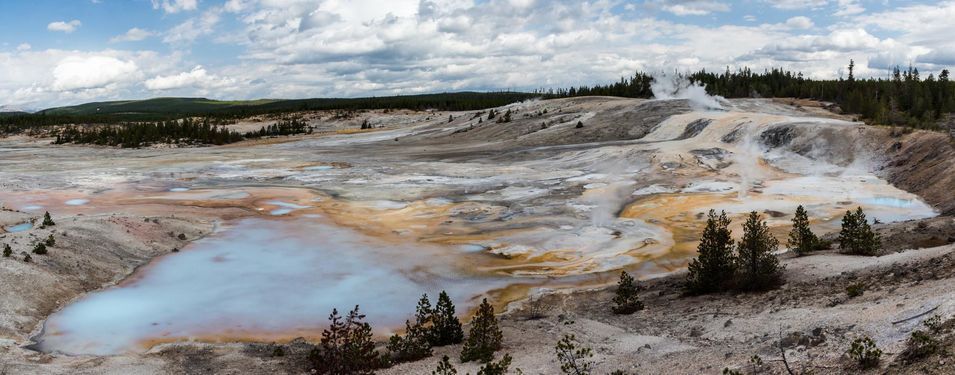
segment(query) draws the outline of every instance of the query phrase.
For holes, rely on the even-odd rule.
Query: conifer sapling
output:
[[[494,309],[485,298],[480,306],[477,314],[472,321],[470,330],[467,338],[464,343],[461,355],[461,362],[467,362],[477,360],[486,363],[492,361],[494,352],[501,349],[503,336],[494,313]]]

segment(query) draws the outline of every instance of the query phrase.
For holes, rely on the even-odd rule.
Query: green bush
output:
[[[49,213],[50,212],[45,212],[41,226],[42,227],[52,226],[56,225],[54,221],[52,219]]]
[[[595,363],[589,359],[593,357],[591,349],[586,347],[580,347],[574,335],[564,335],[560,341],[556,345],[555,350],[561,370],[564,374],[571,375],[586,375],[590,374]]]
[[[414,361],[426,358],[432,355],[432,349],[427,336],[427,329],[417,324],[413,324],[409,321],[406,321],[406,329],[404,337],[397,334],[390,337],[389,343],[386,348],[390,353],[392,362],[397,363]]]
[[[851,344],[849,351],[849,356],[863,369],[867,369],[877,367],[880,363],[882,352],[871,338],[867,337],[855,339]]]
[[[451,364],[449,356],[444,355],[437,367],[432,373],[432,375],[457,375],[457,371],[455,367]]]
[[[44,255],[48,253],[48,251],[46,245],[42,242],[40,242],[35,245],[33,250],[31,251],[34,253],[40,255]]]
[[[512,358],[509,354],[505,354],[499,361],[495,362],[489,362],[482,366],[477,373],[477,375],[505,375],[507,372],[512,362]]]
[[[872,230],[861,207],[858,207],[856,212],[847,211],[843,219],[841,228],[838,239],[841,250],[846,253],[856,255],[877,255],[881,249],[881,240],[877,234]]]
[[[637,295],[638,289],[633,278],[625,271],[621,271],[620,279],[613,300],[614,305],[611,310],[615,314],[629,315],[644,308],[643,303],[639,300]]]
[[[3,249],[3,257],[10,257],[12,254],[12,249],[9,244],[4,244]]]
[[[863,283],[854,283],[846,286],[846,292],[849,298],[853,298],[861,296],[864,294],[865,286]]]
[[[936,353],[940,350],[940,343],[934,336],[927,332],[920,330],[914,330],[906,342],[906,346],[901,355],[902,358],[910,361],[920,359]]]

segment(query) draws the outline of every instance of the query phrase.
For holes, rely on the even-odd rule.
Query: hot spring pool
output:
[[[247,219],[218,235],[197,242],[181,251],[156,260],[122,285],[88,295],[51,316],[45,324],[43,333],[36,338],[38,350],[102,355],[145,350],[153,343],[165,341],[233,339],[237,338],[271,340],[320,334],[333,307],[345,312],[358,304],[374,327],[382,331],[400,327],[413,312],[418,298],[425,292],[434,298],[440,290],[446,289],[462,314],[473,304],[472,297],[505,284],[500,280],[465,274],[454,265],[447,249],[420,245],[395,245],[314,220],[282,221]]]

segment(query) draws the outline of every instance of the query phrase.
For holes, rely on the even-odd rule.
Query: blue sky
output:
[[[208,0],[37,0],[0,2],[0,107],[33,109],[98,100],[134,99],[162,96],[200,96],[219,99],[345,97],[468,90],[529,89],[609,82],[638,70],[691,70],[746,66],[759,69],[779,66],[824,79],[841,75],[849,59],[855,59],[859,76],[884,76],[893,65],[913,64],[928,73],[955,66],[955,43],[948,40],[955,30],[955,1],[932,2],[877,0],[638,0],[596,0],[587,2],[562,0]]]

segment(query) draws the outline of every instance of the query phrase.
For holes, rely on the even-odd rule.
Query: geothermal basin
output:
[[[734,235],[740,235],[741,218],[751,210],[762,212],[782,243],[796,205],[805,205],[817,233],[836,231],[843,212],[863,206],[869,219],[890,222],[936,216],[935,210],[916,196],[890,185],[875,172],[879,159],[853,145],[864,142],[856,123],[817,117],[757,101],[734,102],[723,111],[693,111],[678,102],[607,99],[596,104],[589,101],[534,101],[510,106],[514,114],[547,112],[556,117],[543,131],[536,119],[520,135],[505,135],[520,124],[471,124],[468,113],[455,113],[456,123],[420,118],[406,126],[363,134],[301,137],[274,144],[190,149],[186,152],[153,149],[116,151],[67,146],[40,166],[31,161],[40,145],[0,144],[13,150],[0,165],[0,177],[13,182],[15,188],[0,192],[0,203],[25,212],[37,205],[61,215],[178,215],[227,213],[216,232],[153,260],[116,285],[83,296],[48,317],[34,339],[38,350],[71,354],[110,354],[145,351],[159,343],[183,341],[282,341],[319,336],[333,307],[343,313],[358,304],[380,336],[401,328],[421,294],[448,290],[463,317],[485,296],[500,308],[539,292],[612,284],[622,268],[644,279],[683,270],[694,251],[708,209],[725,210],[734,220]],[[648,105],[673,112],[643,129],[606,114],[629,111],[641,115]],[[586,133],[573,128],[578,118],[587,119]],[[811,138],[803,129],[836,136]]]

